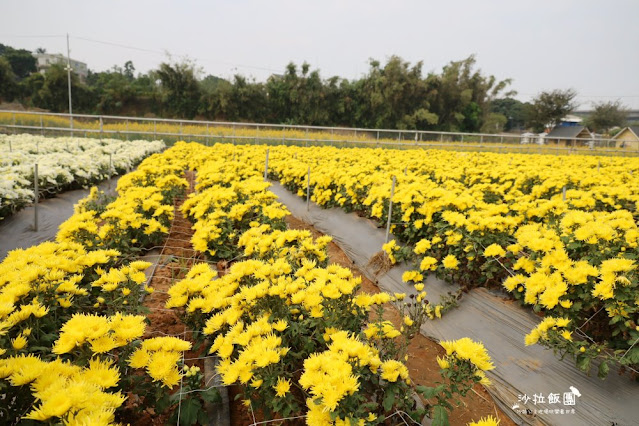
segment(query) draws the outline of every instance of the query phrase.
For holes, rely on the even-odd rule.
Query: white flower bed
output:
[[[139,140],[127,141],[108,139],[93,139],[66,137],[51,138],[26,134],[20,135],[0,135],[0,219],[34,200],[33,186],[34,164],[38,163],[38,179],[40,190],[50,193],[58,192],[73,188],[86,187],[106,179],[109,175],[110,156],[112,167],[111,175],[120,174],[131,169],[145,158],[153,153],[159,152],[165,148],[164,142]]]

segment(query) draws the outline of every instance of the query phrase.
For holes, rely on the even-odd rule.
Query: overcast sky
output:
[[[351,79],[361,77],[368,69],[369,57],[384,61],[393,53],[412,63],[423,61],[424,72],[439,72],[446,63],[476,54],[478,68],[501,79],[511,78],[519,99],[528,100],[540,91],[573,88],[579,93],[580,109],[589,109],[593,101],[619,100],[629,107],[639,110],[639,0],[451,0],[443,1],[409,0],[307,1],[303,0],[167,1],[163,0],[59,1],[2,0],[0,19],[0,43],[31,50],[41,46],[51,53],[66,53],[66,32],[71,36],[71,57],[87,63],[91,70],[102,71],[131,59],[139,72],[146,72],[165,60],[167,50],[177,59],[186,55],[200,65],[205,73],[230,78],[235,72],[263,81],[272,73],[282,73],[288,62],[307,62],[325,78],[335,75]]]

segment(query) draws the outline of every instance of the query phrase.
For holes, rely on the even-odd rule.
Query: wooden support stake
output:
[[[390,232],[392,213],[393,199],[396,182],[396,178],[397,177],[393,176],[392,181],[391,192],[389,202],[389,207],[387,224],[386,231],[385,239],[385,243],[388,243]]]
[[[307,175],[307,198],[306,202],[307,206],[307,211],[311,210],[310,209],[310,177],[311,169],[309,165]]]
[[[39,193],[38,170],[38,165],[37,162],[34,166],[34,231],[37,232],[38,230],[38,209]]]

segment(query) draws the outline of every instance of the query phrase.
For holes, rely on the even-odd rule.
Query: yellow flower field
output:
[[[560,157],[535,155],[453,152],[437,150],[415,151],[371,149],[340,149],[332,147],[278,147],[269,147],[269,175],[301,197],[306,197],[307,172],[310,165],[311,201],[325,207],[339,207],[362,214],[386,224],[392,177],[397,179],[393,201],[392,232],[406,247],[393,243],[386,248],[392,260],[412,262],[420,271],[433,271],[439,276],[470,288],[481,286],[503,286],[515,299],[548,317],[568,319],[571,323],[564,329],[536,330],[535,338],[525,340],[543,343],[574,356],[578,366],[587,372],[593,359],[603,359],[598,374],[605,377],[612,362],[634,367],[639,364],[639,281],[636,273],[639,232],[637,226],[639,194],[639,159],[579,156]],[[218,158],[238,158],[259,172],[264,170],[266,146],[217,145],[213,148]]]

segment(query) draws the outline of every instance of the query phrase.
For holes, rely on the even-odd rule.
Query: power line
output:
[[[171,54],[168,51],[162,52],[155,50],[137,47],[115,43],[84,37],[70,36],[71,38],[107,45],[123,48],[158,54],[164,55],[165,54]],[[276,70],[269,68],[249,65],[241,64],[236,64],[228,62],[222,61],[212,61],[212,62],[226,65],[238,68],[243,68],[254,69],[273,72],[279,72],[282,70]]]
[[[18,35],[2,34],[4,35],[0,35],[0,37],[13,38],[63,38],[66,36],[64,35]]]
[[[140,51],[158,54],[163,55],[168,52],[162,52],[154,50],[126,45],[93,39],[84,37],[70,36],[71,38],[96,43],[113,46],[123,48]]]
[[[639,95],[578,95],[575,97],[580,97],[582,98],[587,97],[592,98],[596,97],[605,98],[639,98]]]
[[[639,95],[596,95],[582,94],[578,94],[574,97],[581,98],[596,98],[598,97],[603,98],[639,98]],[[535,96],[539,94],[540,93],[525,93],[517,92],[518,95],[527,96]]]

